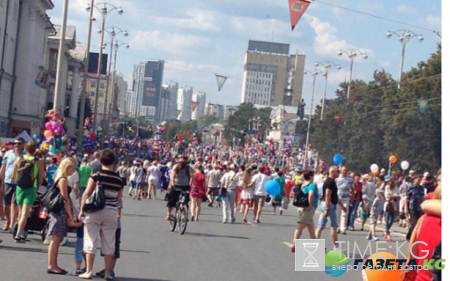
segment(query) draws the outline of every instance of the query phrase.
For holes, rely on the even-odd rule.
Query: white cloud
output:
[[[180,27],[198,29],[208,31],[220,31],[221,29],[216,24],[216,19],[220,16],[217,12],[195,9],[187,11],[188,18],[176,18],[160,17],[156,17],[153,19],[157,24],[174,25]]]
[[[413,15],[417,15],[418,13],[415,9],[411,8],[404,4],[400,4],[399,6],[398,4],[397,11],[398,11],[402,13]]]
[[[426,18],[426,22],[429,28],[436,29],[436,30],[440,30],[441,28],[441,17],[437,16],[428,15]]]
[[[262,37],[266,38],[266,40],[271,41],[273,33],[275,41],[279,40],[280,37],[298,38],[302,38],[302,32],[297,29],[295,31],[291,31],[290,21],[281,21],[277,19],[270,18],[260,19],[248,17],[232,17],[230,21],[231,21],[231,27],[245,37],[249,38]]]
[[[331,25],[329,22],[322,22],[319,18],[307,15],[305,15],[305,19],[309,22],[310,26],[315,30],[316,36],[314,44],[314,52],[318,55],[328,57],[336,57],[337,53],[341,50],[353,49],[355,47],[347,42],[345,39],[340,39],[337,35],[338,31],[336,27]],[[361,51],[373,57],[373,51],[369,49],[365,49],[357,48]]]
[[[192,35],[186,34],[167,33],[159,30],[150,31],[146,31],[134,30],[131,35],[131,44],[134,48],[143,50],[154,49],[164,52],[174,54],[179,54],[186,53],[190,50],[193,50],[197,46],[204,44],[204,42],[207,40],[200,37]]]

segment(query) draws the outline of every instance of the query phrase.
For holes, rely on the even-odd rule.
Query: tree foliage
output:
[[[399,170],[401,161],[406,160],[410,163],[410,169],[434,172],[441,167],[441,45],[437,50],[426,62],[421,62],[408,72],[403,74],[400,91],[396,80],[383,70],[374,72],[372,81],[367,83],[363,81],[353,81],[350,99],[346,97],[348,83],[342,83],[336,93],[336,98],[325,102],[325,119],[320,122],[320,107],[318,106],[312,120],[311,129],[311,144],[313,148],[318,150],[320,156],[328,165],[332,164],[333,156],[338,153],[343,155],[348,166],[353,170],[368,171],[371,164],[376,163],[381,167],[388,168],[390,155],[396,155],[398,159],[397,165],[392,168]],[[428,99],[429,103],[424,114],[419,113],[418,99]],[[341,120],[338,125],[334,119],[334,115],[341,115]]]

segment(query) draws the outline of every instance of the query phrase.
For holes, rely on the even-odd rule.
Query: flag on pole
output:
[[[418,99],[418,103],[421,114],[424,114],[429,101],[428,99]]]
[[[195,111],[197,107],[199,104],[199,102],[193,101],[191,101],[191,107],[192,111]]]
[[[309,6],[311,2],[303,0],[289,0],[290,15],[291,21],[291,26],[292,30],[294,30],[298,22],[306,10]]]
[[[216,74],[216,76],[218,87],[219,92],[220,92],[228,77]]]

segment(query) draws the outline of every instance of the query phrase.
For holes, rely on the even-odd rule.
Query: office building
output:
[[[205,115],[208,115],[213,116],[219,119],[219,120],[223,120],[224,118],[224,106],[219,104],[217,104],[207,103],[205,107]]]
[[[169,95],[169,106],[167,112],[167,120],[170,120],[177,119],[179,113],[177,108],[178,96],[178,83],[176,82],[171,81],[167,84],[163,85],[163,89],[167,90],[170,94]]]
[[[242,103],[246,102],[259,105],[268,106],[275,106],[279,105],[292,106],[296,106],[301,101],[305,59],[305,55],[289,55],[289,44],[257,41],[250,40],[245,59],[243,86],[242,90],[241,99]]]
[[[206,97],[206,93],[200,92],[193,94],[193,96],[192,101],[198,103],[195,109],[195,110],[192,111],[192,120],[196,120],[197,118],[205,115]]]
[[[191,87],[185,86],[187,87],[180,88],[178,89],[177,104],[177,109],[179,113],[177,119],[183,122],[186,122],[191,120],[192,116],[192,112],[191,105],[193,93],[193,88]]]

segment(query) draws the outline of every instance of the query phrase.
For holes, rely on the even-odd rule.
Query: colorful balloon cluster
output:
[[[57,155],[63,153],[71,149],[71,143],[70,138],[68,138],[66,134],[67,130],[67,124],[64,118],[59,119],[59,113],[53,110],[49,110],[46,116],[48,121],[45,125],[46,130],[44,132],[45,141],[41,145],[41,149],[46,150],[53,154]],[[38,143],[39,143],[41,139],[41,135],[35,134],[33,136],[33,140]]]
[[[157,139],[161,137],[161,136],[165,131],[165,127],[167,123],[168,122],[164,121],[159,124],[158,123],[157,129],[157,133],[156,131],[155,135]]]
[[[85,120],[85,123],[83,129],[84,138],[83,139],[83,147],[85,148],[86,152],[90,153],[94,151],[94,149],[98,144],[98,140],[97,135],[92,125],[91,124],[91,120],[88,116]]]

